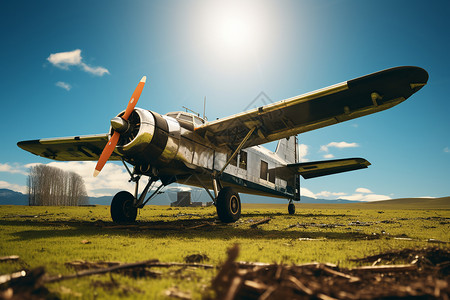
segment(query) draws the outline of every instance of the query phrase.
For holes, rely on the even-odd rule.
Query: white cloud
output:
[[[70,91],[70,89],[73,87],[69,84],[61,81],[59,81],[54,84],[58,87],[65,89],[65,90]]]
[[[366,188],[364,188],[360,187],[362,188],[358,188],[354,191],[357,193],[370,194],[372,194],[372,191]]]
[[[18,174],[27,175],[29,174],[25,171],[24,171],[22,167],[16,164],[13,166],[7,163],[3,164],[4,163],[0,163],[0,172],[5,172],[13,174]]]
[[[450,148],[449,147],[445,147],[443,151],[446,153],[450,153]]]
[[[72,65],[78,65],[80,64],[82,59],[81,54],[81,49],[77,49],[72,51],[66,52],[62,52],[51,54],[50,55],[47,59],[50,63],[59,68],[63,69],[68,70],[68,67]]]
[[[308,155],[309,151],[309,146],[304,144],[298,144],[297,146],[298,154],[299,152],[300,162],[306,162],[310,160],[305,157]]]
[[[332,154],[327,154],[323,156],[324,158],[329,159],[336,157]]]
[[[76,66],[80,67],[84,71],[90,73],[97,76],[102,76],[105,74],[109,74],[109,72],[106,68],[99,66],[90,66],[83,62],[80,48],[72,51],[55,53],[51,54],[47,59],[51,64],[57,67],[68,71],[70,66]]]
[[[98,66],[99,67],[91,67],[84,63],[81,63],[80,65],[84,71],[85,71],[94,75],[98,76],[102,76],[105,74],[109,74],[109,72],[106,68]]]
[[[360,201],[364,201],[368,202],[369,201],[386,200],[393,199],[389,196],[385,195],[376,194],[366,188],[357,188],[353,194],[349,195],[346,193],[342,192],[322,191],[318,193],[315,193],[310,190],[306,188],[302,187],[301,190],[301,195],[317,199],[335,200],[340,199],[345,200]]]
[[[348,148],[352,148],[359,147],[359,144],[355,143],[339,142],[330,142],[330,143],[326,145],[322,145],[320,148],[320,151],[324,152],[328,152],[330,147],[334,147],[339,149]]]
[[[321,197],[320,198],[326,197],[324,198],[330,198],[334,197],[335,198],[339,196],[345,196],[346,194],[347,193],[339,192],[335,192],[323,191],[314,195],[317,197]]]
[[[4,189],[8,189],[25,194],[26,192],[27,194],[27,188],[26,186],[22,186],[17,184],[13,184],[8,182],[2,181],[0,181],[0,188]]]
[[[356,201],[363,201],[365,202],[383,200],[388,200],[392,199],[392,198],[386,195],[370,194],[355,193],[355,194],[348,196],[343,196],[338,198],[340,199]]]
[[[300,187],[300,194],[303,196],[314,198],[317,198],[315,194],[308,189],[303,187]]]

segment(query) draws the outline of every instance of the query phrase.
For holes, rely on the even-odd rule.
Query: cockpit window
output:
[[[205,122],[203,119],[197,116],[187,112],[183,112],[179,111],[177,112],[172,112],[165,114],[168,116],[174,118],[179,122],[181,126],[189,130],[193,130],[196,127],[198,127],[204,124]]]
[[[179,113],[168,113],[167,116],[171,117],[176,119]]]
[[[185,121],[187,121],[192,123],[193,122],[192,120],[192,116],[188,115],[180,114],[178,117],[178,119]]]
[[[196,116],[194,116],[194,124],[196,127],[200,126],[204,124],[204,120]]]

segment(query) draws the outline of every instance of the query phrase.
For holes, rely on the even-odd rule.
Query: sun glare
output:
[[[199,21],[200,29],[202,33],[201,38],[202,45],[206,45],[205,49],[212,58],[227,62],[239,62],[250,59],[254,56],[266,50],[266,45],[270,43],[272,26],[269,21],[268,15],[270,15],[268,7],[259,2],[247,1],[211,1],[203,10],[201,18]]]
[[[231,51],[236,50],[242,50],[249,47],[249,45],[254,39],[257,35],[257,33],[249,22],[245,20],[242,16],[223,16],[221,20],[218,20],[217,28],[215,29],[217,33],[217,40],[223,48]]]

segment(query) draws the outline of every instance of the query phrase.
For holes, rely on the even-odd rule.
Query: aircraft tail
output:
[[[279,140],[275,153],[281,158],[285,160],[288,164],[293,164],[298,162],[297,140],[297,136],[293,136]]]

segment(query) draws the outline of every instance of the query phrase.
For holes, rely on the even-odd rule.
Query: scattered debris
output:
[[[414,249],[409,249],[395,250],[375,255],[369,256],[363,258],[353,259],[350,261],[372,263],[378,260],[386,264],[391,264],[401,262],[408,262],[412,264],[416,264],[422,261],[422,266],[420,267],[428,266],[433,268],[440,263],[446,262],[450,262],[450,251],[436,247],[430,247],[432,248]]]
[[[75,274],[67,275],[63,275],[47,278],[45,282],[53,282],[81,277],[113,272],[117,272],[134,278],[145,277],[159,277],[161,273],[148,270],[148,268],[155,267],[165,267],[165,268],[177,266],[186,267],[195,267],[207,269],[213,269],[213,265],[194,263],[179,263],[175,262],[169,263],[160,262],[157,260],[150,260],[142,262],[130,263],[108,262],[103,261],[97,262],[82,261],[78,260],[71,262],[65,264],[72,267],[73,267],[77,270],[84,270]]]
[[[214,297],[211,293],[215,293],[216,299],[320,299],[324,300],[339,299],[379,299],[404,298],[447,299],[450,294],[450,249],[436,247],[417,249],[405,249],[383,253],[353,260],[362,263],[370,263],[370,265],[346,269],[327,263],[310,263],[298,265],[272,264],[256,262],[236,262],[240,248],[236,245],[228,250],[228,257],[219,269],[204,297]],[[160,277],[161,273],[149,269],[154,268],[182,267],[174,273],[168,272],[169,276],[179,276],[179,271],[191,267],[213,269],[213,265],[198,263],[209,259],[205,254],[193,254],[185,257],[186,263],[166,263],[154,260],[132,263],[125,263],[110,261],[98,261],[94,262],[79,260],[65,263],[76,270],[76,274],[49,276],[42,267],[28,271],[26,270],[0,276],[0,299],[42,299],[52,296],[44,285],[50,283],[87,276],[110,273],[110,281],[93,281],[91,285],[108,290],[115,289],[125,295],[143,292],[138,289],[122,285],[114,280],[112,273],[118,273],[135,278],[144,277]],[[181,299],[191,299],[191,294],[172,287],[165,291],[165,296]],[[62,287],[59,292],[68,296],[79,297],[79,293]]]
[[[200,214],[184,213],[179,213],[181,214],[177,214],[176,217],[183,217],[187,216],[191,217],[195,216],[196,217],[201,217],[201,215]]]
[[[310,227],[327,228],[334,228],[338,227],[347,226],[343,224],[329,224],[305,223],[296,223],[298,224],[293,224],[288,226],[287,229],[294,228],[292,227],[305,228]]]
[[[190,293],[185,292],[181,291],[176,287],[171,287],[165,291],[165,295],[169,297],[173,297],[173,298],[189,300],[191,299],[191,297]]]
[[[209,257],[205,254],[193,254],[185,257],[184,260],[187,263],[201,263],[205,261],[209,261]]]
[[[6,215],[2,217],[4,218],[37,218],[46,216],[50,216],[55,215],[52,213],[43,213],[45,214],[29,215]]]
[[[398,237],[394,237],[395,240],[400,240],[409,241],[413,241],[413,239],[412,238]]]
[[[0,257],[0,262],[16,261],[17,261],[21,258],[17,255],[10,255],[12,256],[8,256]]]
[[[0,276],[0,299],[46,299],[50,294],[47,288],[43,285],[44,281],[45,274],[45,269],[41,266],[30,271],[22,270],[18,272],[13,273]]]
[[[423,250],[421,254],[434,258],[429,269],[418,264],[396,265],[364,266],[351,269],[340,268],[334,265],[316,263],[299,265],[235,263],[240,248],[236,245],[228,250],[228,257],[213,280],[210,288],[218,299],[320,299],[326,300],[337,299],[379,299],[404,298],[447,299],[450,292],[449,251],[440,249],[438,254],[436,248]],[[363,259],[370,262],[375,256]],[[394,253],[377,255],[388,257]],[[382,260],[378,258],[374,260],[378,263]],[[436,269],[441,271],[436,273]]]
[[[369,226],[373,224],[372,222],[367,222],[353,221],[355,222],[351,222],[347,225],[352,226]]]
[[[139,231],[146,230],[159,230],[157,231],[166,230],[172,230],[176,231],[185,230],[190,230],[200,228],[216,226],[217,224],[213,222],[201,221],[195,220],[191,220],[194,222],[186,222],[188,220],[183,220],[184,222],[172,222],[170,223],[158,221],[154,222],[137,223],[127,224],[118,224],[108,223],[102,222],[95,225],[105,229],[123,229]],[[193,226],[185,226],[190,223]]]
[[[431,243],[446,244],[450,243],[446,241],[443,241],[435,239],[430,238],[429,240],[428,238],[428,242]]]
[[[256,228],[260,225],[268,223],[273,219],[269,217],[270,218],[267,218],[257,221],[249,226],[252,228]]]

